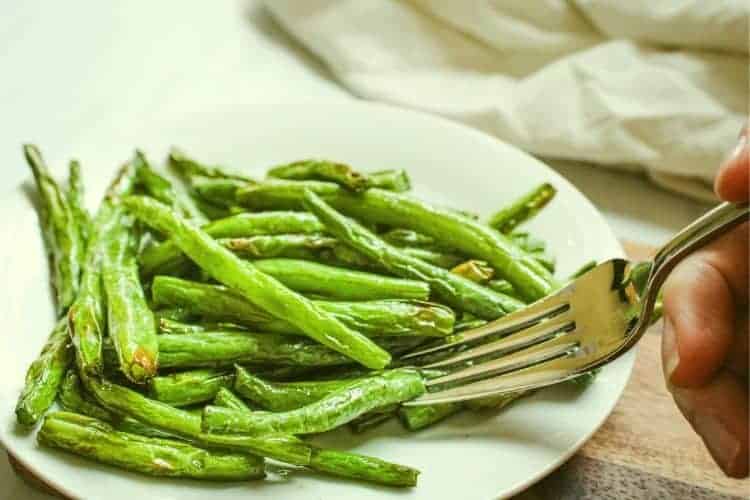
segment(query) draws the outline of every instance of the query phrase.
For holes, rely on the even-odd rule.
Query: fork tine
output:
[[[579,346],[577,340],[529,350],[517,355],[474,365],[428,380],[425,385],[429,390],[436,391],[447,386],[458,386],[517,371],[537,365],[543,362],[552,360],[573,353]]]
[[[462,339],[456,342],[436,346],[410,353],[401,357],[401,360],[415,363],[417,358],[453,352],[462,348],[476,345],[498,339],[529,328],[543,321],[548,320],[566,312],[570,307],[566,300],[570,291],[567,287],[554,295],[540,300],[523,309],[475,329],[462,333]]]
[[[532,389],[536,389],[555,384],[574,378],[582,374],[586,369],[574,371],[562,369],[529,370],[516,372],[500,377],[495,377],[441,391],[429,392],[418,398],[401,404],[408,406],[427,405],[462,401],[478,398],[525,391]]]
[[[578,342],[567,342],[547,347],[539,348],[511,359],[505,358],[477,365],[439,377],[431,379],[426,382],[428,393],[414,400],[403,403],[407,405],[420,405],[462,401],[488,395],[494,395],[521,390],[527,387],[544,385],[544,381],[549,379],[550,383],[574,376],[568,376],[569,370],[530,370],[528,374],[520,371],[561,358],[576,356],[581,348]]]
[[[438,368],[446,368],[456,365],[466,365],[470,363],[477,363],[499,358],[536,346],[565,334],[575,329],[575,323],[559,316],[551,320],[547,320],[493,342],[487,343],[451,356],[447,359],[424,365],[423,368],[429,369]]]

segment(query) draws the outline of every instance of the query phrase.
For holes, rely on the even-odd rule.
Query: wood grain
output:
[[[665,387],[662,372],[660,353],[660,325],[658,325],[641,340],[632,377],[617,407],[599,431],[579,453],[583,456],[605,460],[669,478],[703,486],[719,492],[737,495],[747,494],[750,490],[750,481],[727,478],[715,464],[702,442],[678,410]]]
[[[660,339],[661,325],[657,324],[649,330],[639,344],[633,374],[620,400],[609,418],[587,444],[569,461],[532,488],[517,496],[516,500],[660,499],[727,500],[750,498],[750,479],[737,480],[726,477],[711,459],[702,442],[676,408],[664,384],[660,358]],[[55,494],[47,484],[35,477],[9,456],[9,460],[21,477],[34,487]],[[642,260],[650,257],[654,251],[649,247],[625,242],[626,250],[631,259]]]
[[[702,499],[747,498],[750,493],[750,479],[739,480],[726,477],[710,457],[701,440],[676,408],[665,386],[662,374],[660,354],[660,337],[661,325],[657,324],[644,337],[639,344],[633,374],[620,400],[608,420],[574,458],[516,500],[547,499],[619,498],[646,499],[669,498]]]

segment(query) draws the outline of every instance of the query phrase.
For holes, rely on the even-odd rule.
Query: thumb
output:
[[[738,202],[748,201],[750,192],[750,147],[748,144],[748,126],[746,125],[741,132],[738,143],[719,169],[715,182],[715,189],[718,196],[722,199],[727,201]]]

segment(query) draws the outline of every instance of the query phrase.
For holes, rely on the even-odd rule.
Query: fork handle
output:
[[[750,213],[748,203],[734,203],[724,202],[708,212],[680,231],[658,251],[654,259],[652,268],[644,292],[641,319],[650,318],[659,289],[675,266],[689,254],[725,233],[740,224],[748,220]]]

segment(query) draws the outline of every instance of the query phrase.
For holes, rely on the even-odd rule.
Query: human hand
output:
[[[702,439],[714,459],[726,474],[733,477],[746,477],[748,473],[748,433],[749,429],[748,398],[748,301],[749,273],[748,224],[746,223],[689,256],[676,267],[664,285],[664,329],[662,339],[662,362],[667,385],[679,409]],[[747,201],[750,188],[750,150],[747,125],[734,151],[721,167],[716,179],[715,190],[722,199],[735,202]]]

